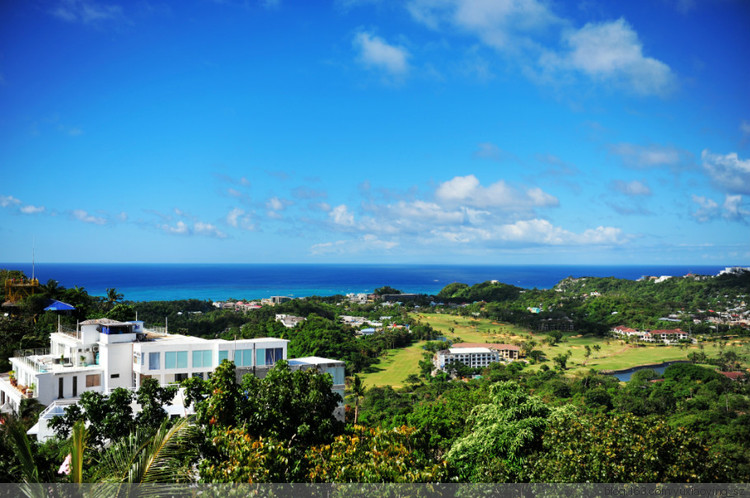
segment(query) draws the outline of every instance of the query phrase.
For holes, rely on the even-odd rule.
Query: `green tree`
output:
[[[591,417],[581,416],[567,417],[548,427],[543,437],[543,448],[526,463],[533,481],[548,482],[730,482],[726,462],[698,437],[683,428],[672,428],[662,419],[643,419],[630,414],[613,416],[599,415]]]
[[[467,425],[467,435],[457,440],[446,456],[446,460],[457,467],[461,481],[484,482],[497,482],[514,481],[523,478],[524,463],[529,455],[541,448],[541,438],[554,411],[538,397],[530,396],[520,385],[511,381],[494,384],[490,390],[490,403],[476,406],[470,415]]]
[[[355,374],[351,386],[352,392],[350,396],[354,399],[355,408],[354,421],[354,425],[357,425],[358,421],[360,400],[364,397],[365,393],[365,388],[363,383],[360,377]]]
[[[306,455],[308,470],[307,478],[313,482],[359,483],[412,483],[445,481],[449,475],[447,467],[444,463],[436,463],[425,455],[420,446],[420,440],[415,428],[403,426],[389,430],[378,427],[374,428],[354,426],[352,432],[338,437],[330,444],[312,447]]]

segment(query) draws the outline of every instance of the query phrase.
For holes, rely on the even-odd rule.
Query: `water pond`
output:
[[[616,377],[622,382],[628,382],[633,374],[637,371],[647,369],[651,369],[655,371],[661,376],[669,365],[680,363],[688,363],[684,361],[672,361],[670,362],[666,362],[661,364],[640,366],[629,369],[612,372],[612,374]]]

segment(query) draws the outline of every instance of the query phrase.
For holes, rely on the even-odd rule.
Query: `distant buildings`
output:
[[[649,330],[638,330],[622,326],[616,326],[611,331],[614,335],[627,337],[630,338],[634,337],[643,342],[661,342],[665,344],[671,344],[679,342],[681,340],[689,340],[690,336],[688,332],[683,331],[679,328],[675,329],[666,329],[647,331]]]
[[[520,347],[514,345],[502,344],[458,343],[448,349],[439,351],[433,356],[433,363],[436,368],[444,371],[449,370],[451,365],[460,363],[472,368],[485,368],[491,364],[501,361],[513,361],[519,359],[520,353]]]

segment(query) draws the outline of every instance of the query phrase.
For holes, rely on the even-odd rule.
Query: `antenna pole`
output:
[[[32,282],[35,278],[35,237],[33,238],[32,247]]]

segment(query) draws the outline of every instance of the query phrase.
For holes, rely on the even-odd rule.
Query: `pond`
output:
[[[666,362],[661,364],[640,366],[625,370],[616,371],[611,374],[618,378],[622,382],[628,382],[633,374],[639,370],[650,369],[656,371],[659,375],[663,374],[667,367],[673,364],[684,363],[689,363],[685,361],[672,361],[670,362]]]

